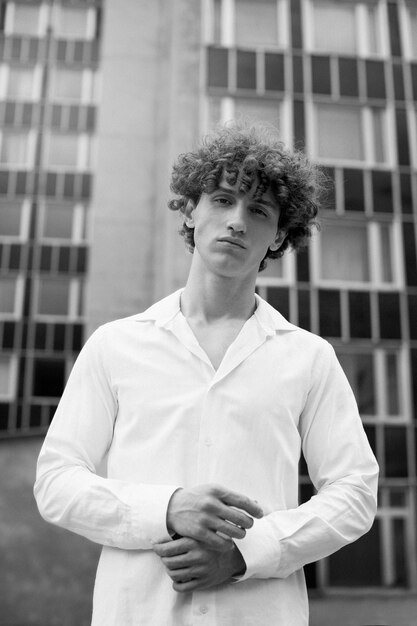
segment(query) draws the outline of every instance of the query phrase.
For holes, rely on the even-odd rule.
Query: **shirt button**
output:
[[[204,605],[200,607],[200,611],[202,614],[206,614],[208,611],[209,610],[207,606]]]

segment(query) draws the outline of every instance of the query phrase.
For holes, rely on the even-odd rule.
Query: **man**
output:
[[[104,325],[90,337],[76,362],[40,455],[35,493],[43,517],[104,545],[98,568],[94,596],[93,625],[100,626],[208,624],[212,625],[307,626],[309,614],[302,565],[328,555],[369,530],[376,509],[377,465],[365,437],[353,394],[328,342],[289,323],[274,309],[255,294],[256,277],[268,258],[278,258],[288,246],[297,249],[310,234],[317,211],[318,174],[301,153],[290,154],[269,129],[230,125],[205,140],[196,151],[181,155],[173,170],[172,189],[177,195],[169,207],[184,214],[182,233],[194,255],[186,286],[141,314]],[[318,495],[298,506],[298,464],[302,449]],[[98,477],[95,470],[107,454],[108,478]]]

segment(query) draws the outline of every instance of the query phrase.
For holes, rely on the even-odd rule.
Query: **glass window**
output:
[[[39,31],[40,5],[21,4],[14,3],[14,11],[12,29],[12,34],[25,35],[38,35]]]
[[[82,99],[83,77],[83,73],[81,70],[77,70],[62,68],[56,68],[54,72],[51,87],[52,92],[51,95],[52,99],[79,103]]]
[[[0,236],[19,236],[21,231],[21,220],[22,210],[20,205],[5,204],[7,205],[0,205]]]
[[[16,304],[16,300],[17,282],[16,278],[0,277],[0,313],[8,313],[12,314],[15,313]]]
[[[316,135],[317,156],[324,158],[335,159],[342,159],[364,161],[364,148],[361,115],[361,110],[357,107],[349,107],[334,105],[316,104],[317,118],[317,124],[315,125]]]
[[[408,25],[408,32],[409,52],[413,58],[417,58],[417,7],[415,2],[409,1],[406,5],[406,18],[405,23],[407,28]]]
[[[337,351],[337,356],[348,379],[357,400],[359,411],[361,415],[376,415],[376,404],[374,382],[374,366],[372,354],[345,353]]]
[[[313,45],[315,50],[328,53],[332,51],[342,53],[356,54],[357,49],[357,32],[355,20],[355,3],[327,1],[329,0],[314,0],[313,5]]]
[[[51,205],[46,205],[44,211],[44,220],[43,222],[42,237],[47,238],[72,239],[73,227],[73,222],[74,212],[73,207],[66,207]]]
[[[60,5],[56,15],[57,17],[55,26],[56,28],[55,33],[57,37],[68,39],[84,39],[88,37],[89,25],[89,11],[88,7],[77,7],[62,5]]]
[[[235,98],[235,118],[242,116],[258,121],[269,123],[276,127],[279,127],[280,121],[280,111],[281,103],[278,101],[259,99],[251,99]]]
[[[24,166],[29,165],[30,158],[29,157],[29,137],[27,133],[16,131],[7,131],[2,134],[1,142],[0,163],[7,165],[17,165]]]
[[[61,397],[64,388],[66,364],[63,359],[52,359],[40,358],[34,360],[33,375],[33,384],[32,395],[40,397]]]
[[[19,100],[31,99],[33,95],[34,81],[34,68],[29,68],[15,67],[11,66],[9,69],[9,74],[7,88],[7,98]]]
[[[0,355],[0,396],[9,398],[14,396],[14,392],[13,388],[15,383],[15,374],[12,357]]]
[[[366,225],[330,224],[323,225],[320,236],[321,260],[321,278],[327,280],[337,280],[366,282],[370,280],[370,275],[368,255],[368,242]]]
[[[279,42],[277,4],[277,0],[258,0],[254,3],[253,0],[235,0],[235,42],[237,46],[242,46],[257,47],[255,46],[270,47],[277,46]]]
[[[76,168],[78,163],[78,136],[69,134],[51,133],[49,139],[47,165],[53,167],[61,167]]]
[[[65,279],[43,278],[39,280],[38,301],[38,314],[43,315],[66,316],[69,314],[70,298],[70,282]]]

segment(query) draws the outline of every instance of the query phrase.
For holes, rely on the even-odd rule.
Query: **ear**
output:
[[[194,228],[194,216],[195,204],[192,200],[188,200],[183,212],[184,216],[184,222],[188,228]]]
[[[268,248],[272,251],[277,251],[281,246],[287,234],[288,233],[284,230],[279,230],[277,234],[274,241]]]

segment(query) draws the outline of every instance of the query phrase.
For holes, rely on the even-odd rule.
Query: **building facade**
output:
[[[216,123],[242,115],[274,124],[289,146],[300,148],[324,168],[331,183],[320,230],[313,238],[307,252],[286,255],[259,275],[258,292],[293,322],[331,341],[355,392],[367,435],[381,466],[378,516],[371,532],[354,544],[306,569],[310,587],[327,592],[358,589],[417,591],[416,485],[417,365],[417,5],[409,0],[110,0],[101,2],[2,2],[0,63],[1,166],[0,177],[0,336],[3,348],[0,360],[0,427],[5,437],[45,432],[71,366],[83,340],[99,323],[136,312],[183,284],[190,261],[176,232],[179,218],[167,210],[169,170],[177,153],[191,148],[198,137]],[[300,487],[302,500],[315,493],[302,461]]]

